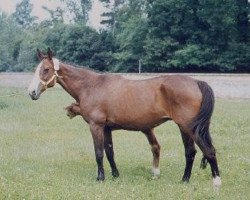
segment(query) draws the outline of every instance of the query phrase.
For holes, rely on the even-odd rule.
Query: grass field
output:
[[[214,190],[209,166],[206,170],[201,170],[199,166],[202,154],[198,151],[194,165],[192,176],[189,184],[184,184],[180,182],[184,168],[184,151],[180,135],[176,126],[171,121],[155,129],[157,137],[161,145],[161,179],[154,180],[151,176],[151,167],[152,157],[150,148],[144,135],[140,133],[123,131],[117,131],[113,133],[114,146],[117,164],[120,171],[120,177],[116,179],[112,178],[107,160],[105,158],[106,181],[102,183],[96,182],[96,166],[92,141],[87,124],[79,117],[71,120],[67,117],[63,108],[73,101],[62,89],[52,89],[45,92],[38,101],[31,101],[22,89],[0,87],[0,199],[126,199],[220,199],[250,199],[250,100],[225,100],[217,99],[211,128],[214,144],[217,149],[218,160],[222,178],[222,188],[218,191]],[[21,95],[9,95],[17,93]]]

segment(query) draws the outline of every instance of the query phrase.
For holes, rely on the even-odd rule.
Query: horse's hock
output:
[[[202,80],[207,82],[213,89],[216,97],[223,98],[235,98],[250,99],[250,74],[184,74],[192,77],[196,79]],[[33,73],[0,73],[0,87],[28,87],[28,85],[33,76]],[[120,74],[129,79],[145,79],[158,76],[164,75],[166,74],[146,74]]]

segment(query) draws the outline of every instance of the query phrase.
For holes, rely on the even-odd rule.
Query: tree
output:
[[[147,32],[147,26],[145,8],[145,1],[139,0],[119,0],[112,2],[108,0],[101,0],[104,4],[109,10],[109,11],[102,14],[106,18],[101,22],[107,25],[107,30],[111,32],[115,43],[115,53],[113,54],[114,60],[114,65],[112,70],[115,71],[133,72],[138,71],[138,65],[140,60],[142,59],[144,50],[143,51],[144,42]]]
[[[112,54],[113,42],[114,41],[110,40],[109,33],[105,31],[99,33],[95,30],[82,24],[77,23],[68,25],[64,24],[58,24],[52,28],[43,33],[39,36],[42,44],[44,44],[47,46],[53,47],[53,50],[59,58],[67,62],[72,63],[83,66],[88,66],[94,69],[102,71],[107,71],[112,58],[111,56]]]
[[[140,1],[134,2],[130,1],[133,5],[123,8],[119,13],[118,23],[117,24],[115,40],[118,47],[118,52],[114,55],[117,62],[116,66],[116,70],[121,70],[127,72],[137,72],[138,70],[139,61],[143,60],[145,53],[145,49],[144,49],[148,26],[147,25],[147,20],[145,16],[144,10],[142,9],[142,5]],[[133,10],[129,9],[133,8]]]
[[[250,36],[250,25],[249,18],[250,2],[247,1],[249,0],[238,0],[237,2],[236,0],[237,12],[237,25],[238,37],[237,39],[241,42],[245,42],[243,43],[249,42]]]
[[[69,11],[70,15],[73,15],[73,20],[74,22],[86,24],[86,23],[88,20],[88,13],[91,8],[92,5],[91,0],[61,0],[61,2],[65,3],[68,11]]]
[[[215,0],[167,0],[169,1],[161,0],[148,0],[147,11],[148,9],[148,24],[149,28],[146,46],[147,62],[154,68],[161,68],[167,70],[189,68],[190,72],[199,68],[202,68],[198,70],[217,70],[226,71],[235,69],[234,62],[235,58],[226,56],[227,55],[232,54],[237,55],[237,49],[232,49],[236,36],[236,17],[237,5],[235,0],[223,0],[219,1]],[[157,44],[151,42],[157,40]],[[174,48],[168,48],[172,46],[175,43]],[[166,51],[168,52],[166,56]]]
[[[20,50],[20,45],[23,34],[13,17],[7,15],[1,12],[0,13],[0,45],[0,71],[12,71],[14,70],[14,66],[16,65]]]
[[[93,68],[102,71],[131,72],[137,72],[139,61],[142,65],[142,72],[169,72],[173,71],[196,72],[250,72],[250,39],[249,2],[245,0],[157,0],[100,0],[108,9],[103,18],[102,23],[107,25],[103,30],[97,31],[87,26],[88,12],[91,6],[91,0],[61,0],[64,4],[54,10],[44,7],[50,14],[50,19],[39,23],[33,23],[34,19],[31,15],[32,6],[29,0],[22,0],[16,9],[15,15],[8,16],[0,11],[0,71],[24,71],[33,69],[38,62],[35,55],[36,48],[46,49],[49,45],[56,52],[56,56],[64,61]],[[68,12],[72,15],[72,21],[63,21],[67,16]]]
[[[16,5],[16,9],[14,14],[13,15],[16,21],[22,28],[26,29],[32,26],[32,25],[37,18],[37,17],[32,16],[31,14],[33,6],[30,2],[30,0],[22,0],[21,2]]]
[[[107,10],[103,13],[100,15],[105,19],[102,19],[101,24],[105,25],[110,29],[111,29],[113,34],[114,36],[115,27],[117,22],[117,18],[119,14],[119,10],[122,6],[123,5],[128,1],[126,0],[113,0],[115,1],[107,0],[98,0],[103,3]]]
[[[52,26],[59,23],[63,23],[64,21],[64,10],[62,8],[58,7],[54,10],[49,8],[45,6],[42,7],[42,8],[47,11],[50,15],[50,19],[48,20],[43,21],[42,24],[44,26]]]

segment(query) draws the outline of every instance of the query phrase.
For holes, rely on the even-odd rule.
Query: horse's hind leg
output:
[[[113,177],[117,177],[119,176],[119,172],[116,166],[116,164],[114,160],[113,141],[112,143],[112,133],[110,129],[106,128],[105,127],[104,138],[104,147],[107,158],[110,164],[110,166],[112,171],[112,175]]]
[[[186,164],[184,174],[182,180],[184,182],[189,182],[190,176],[191,178],[191,173],[196,153],[197,152],[195,148],[194,141],[189,135],[185,133],[180,129],[183,142],[185,150],[185,152]]]
[[[185,142],[186,140],[187,145],[190,145],[189,149],[191,147],[191,143],[188,142],[188,137],[189,135],[191,139],[197,144],[201,150],[203,154],[203,157],[201,163],[201,167],[205,167],[207,161],[210,165],[212,174],[214,187],[215,186],[220,186],[221,184],[220,174],[219,172],[216,155],[215,149],[213,145],[212,146],[212,141],[210,136],[209,129],[207,129],[203,135],[199,132],[191,132],[189,128],[183,129],[182,127],[182,130],[186,130],[188,131],[184,131],[190,134],[188,135],[185,134],[185,137],[183,137],[185,133],[181,131],[182,135],[183,142],[185,147],[185,155],[186,153],[186,149]],[[193,162],[189,157],[189,162],[188,159],[186,154],[186,166],[186,167],[183,178],[183,180],[186,174],[188,175],[188,162],[189,164],[189,166],[191,166],[190,163],[194,163]],[[189,168],[191,173],[191,169],[193,168]],[[191,148],[192,150],[196,150],[193,148],[193,149]],[[192,154],[191,152],[190,155]]]
[[[214,146],[212,145],[212,141],[209,130],[209,124],[207,127],[203,128],[199,126],[198,127],[199,129],[195,131],[190,131],[191,136],[196,144],[197,144],[203,153],[203,157],[201,163],[201,167],[204,168],[205,168],[207,160],[210,165],[213,179],[213,182],[214,186],[220,186],[221,184],[220,174],[219,171],[217,162],[216,153]]]
[[[160,174],[159,164],[160,152],[160,146],[154,134],[153,130],[146,130],[148,131],[143,131],[143,132],[146,136],[150,145],[151,145],[151,149],[153,156],[153,165],[152,172],[154,176],[159,176]]]
[[[199,141],[199,138],[196,142],[197,144],[200,148],[204,155],[202,162],[206,162],[206,159],[210,165],[213,178],[213,182],[214,186],[220,186],[221,184],[220,174],[219,171],[217,161],[215,149],[213,145],[212,144],[208,145],[206,145],[203,143]],[[201,164],[202,166],[202,163]]]

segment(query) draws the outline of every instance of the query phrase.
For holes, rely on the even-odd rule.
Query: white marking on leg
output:
[[[222,179],[218,176],[217,175],[214,179],[213,177],[213,185],[216,187],[220,187],[222,183],[221,180]]]
[[[153,176],[160,176],[160,169],[158,168],[154,168],[153,166],[152,170]]]

